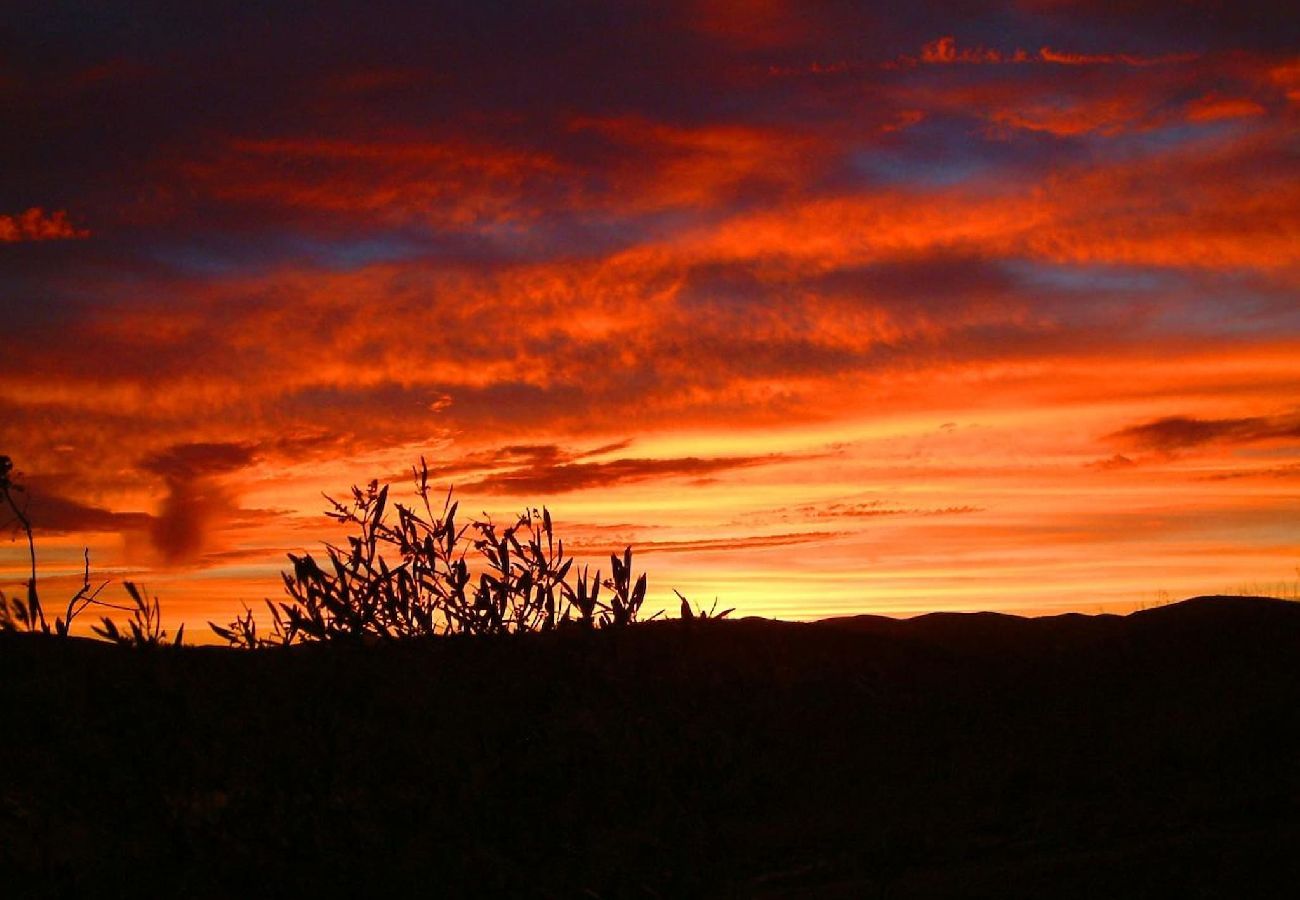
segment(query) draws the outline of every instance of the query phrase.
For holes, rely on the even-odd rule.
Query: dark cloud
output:
[[[455,459],[429,464],[430,479],[445,480],[472,473],[497,472],[504,469],[510,475],[549,470],[627,449],[633,443],[630,438],[585,449],[568,448],[555,444],[516,444],[464,454]]]
[[[141,512],[119,512],[92,505],[51,492],[42,481],[35,481],[27,486],[27,506],[25,511],[36,533],[61,534],[84,532],[115,532],[142,531],[151,527],[154,521],[151,515]]]
[[[217,527],[228,523],[240,514],[236,492],[221,478],[252,464],[256,450],[249,444],[213,442],[176,445],[146,458],[141,463],[142,470],[164,477],[168,492],[149,528],[151,542],[167,563],[175,565],[198,562],[208,546],[211,533]]]
[[[255,448],[250,444],[229,442],[178,444],[158,453],[146,457],[140,464],[142,469],[170,480],[189,481],[209,476],[225,474],[248,466],[255,460]]]
[[[847,266],[809,280],[822,293],[829,295],[868,298],[888,303],[892,306],[907,306],[937,309],[980,297],[1001,296],[1015,292],[1017,281],[1002,261],[982,256],[942,250],[892,259],[861,267]]]
[[[662,458],[625,458],[601,462],[565,462],[553,453],[533,454],[527,465],[507,470],[464,485],[466,491],[479,490],[496,493],[547,495],[646,480],[683,477],[702,478],[725,471],[779,463],[803,457],[775,455],[703,458],[697,457]]]
[[[884,501],[870,501],[861,503],[832,503],[820,506],[816,505],[801,506],[791,510],[797,517],[807,519],[828,519],[867,518],[905,516],[946,516],[982,512],[982,508],[969,505],[942,507],[893,507],[885,505]]]
[[[1256,479],[1268,481],[1300,479],[1300,464],[1288,464],[1288,465],[1265,467],[1218,472],[1203,476],[1201,480],[1208,481],[1226,481],[1250,479]]]
[[[745,536],[733,538],[668,541],[640,541],[635,545],[636,552],[644,554],[665,553],[723,552],[772,549],[778,547],[824,542],[845,536],[847,532],[812,531],[808,532]]]
[[[1257,417],[1210,419],[1181,416],[1170,416],[1131,426],[1112,433],[1109,438],[1138,448],[1163,452],[1171,452],[1216,443],[1249,444],[1282,439],[1300,438],[1300,420],[1293,417]]]
[[[1088,468],[1104,471],[1113,471],[1129,469],[1136,467],[1138,463],[1129,457],[1122,454],[1115,454],[1110,457],[1090,462],[1084,465]]]

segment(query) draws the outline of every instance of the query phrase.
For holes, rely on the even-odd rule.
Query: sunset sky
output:
[[[668,605],[672,589],[749,614],[794,618],[952,609],[1126,611],[1158,600],[1297,580],[1300,534],[1300,36],[1284,4],[1025,0],[1019,3],[667,2],[265,4],[240,15],[215,2],[64,3],[6,2],[0,32],[0,450],[13,458],[28,489],[48,606],[57,605],[88,546],[96,573],[146,583],[172,621],[218,618],[278,593],[285,556],[333,537],[320,496],[377,477],[407,497],[410,465],[423,454],[468,511],[509,512],[546,503],[574,551],[593,559],[630,542],[650,576],[651,606]],[[0,583],[21,587],[26,546],[4,533]]]

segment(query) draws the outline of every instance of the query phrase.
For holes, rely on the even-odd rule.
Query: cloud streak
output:
[[[1069,66],[1117,65],[1139,67],[1187,62],[1197,58],[1194,53],[1169,53],[1151,56],[1123,53],[1085,53],[1057,50],[1046,46],[1032,52],[1021,49],[1005,52],[980,46],[961,46],[953,36],[946,35],[929,42],[922,47],[918,57],[904,57],[904,61],[931,64],[1019,64],[1038,63]]]
[[[463,485],[465,491],[509,494],[520,496],[537,496],[566,493],[579,490],[653,480],[658,481],[683,478],[699,483],[724,472],[788,462],[790,458],[775,454],[762,456],[651,458],[624,458],[595,462],[568,462],[553,453],[534,454],[528,465],[512,468]]]
[[[1217,444],[1245,445],[1272,441],[1300,439],[1300,419],[1293,416],[1206,419],[1184,416],[1170,416],[1130,426],[1111,434],[1110,438],[1141,449],[1170,452]]]

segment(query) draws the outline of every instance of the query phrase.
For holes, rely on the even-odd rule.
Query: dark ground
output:
[[[864,617],[808,625],[752,620],[641,625],[625,632],[244,652],[205,648],[135,652],[95,643],[0,633],[0,894],[7,896],[308,894],[565,897],[1284,897],[1300,880],[1300,604],[1245,598],[1204,598],[1125,617],[935,615],[904,621]]]

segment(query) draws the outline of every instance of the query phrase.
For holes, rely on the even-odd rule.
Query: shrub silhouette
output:
[[[280,610],[268,600],[265,602],[271,614],[273,629],[271,637],[265,637],[259,634],[257,623],[251,610],[244,603],[244,613],[223,627],[209,621],[209,627],[216,635],[226,641],[232,648],[253,649],[288,644],[289,638]]]
[[[131,582],[125,582],[124,585],[134,605],[128,608],[132,615],[125,630],[121,629],[107,616],[101,617],[102,625],[92,627],[93,632],[112,643],[143,649],[166,645],[167,632],[161,628],[160,604],[156,596],[149,601],[143,589]],[[182,623],[171,645],[180,646],[185,631]]]
[[[0,504],[8,508],[18,529],[24,533],[28,549],[30,575],[27,582],[26,599],[7,596],[0,590],[0,631],[25,630],[67,637],[75,617],[91,606],[119,608],[98,598],[108,581],[92,587],[90,577],[89,550],[84,550],[83,583],[69,600],[62,617],[56,617],[52,629],[46,618],[38,593],[36,550],[33,529],[24,504],[20,505],[14,496],[25,492],[25,488],[13,480],[13,464],[10,457],[0,454]]]
[[[544,632],[567,627],[588,630],[625,627],[638,622],[647,592],[647,575],[634,573],[632,547],[610,557],[610,578],[575,565],[555,531],[549,508],[526,508],[509,526],[501,527],[486,515],[462,525],[457,522],[458,505],[449,489],[438,510],[432,501],[427,461],[412,468],[419,505],[389,504],[389,487],[372,480],[365,488],[353,486],[347,503],[328,497],[327,516],[354,529],[343,547],[325,543],[323,560],[308,553],[288,556],[293,568],[281,575],[289,601],[266,602],[271,618],[270,632],[261,632],[250,609],[224,626],[209,621],[211,631],[231,646],[250,649],[304,642],[398,639],[446,634],[499,634]],[[77,615],[93,606],[131,614],[123,627],[106,615],[90,630],[107,641],[140,649],[182,643],[184,624],[170,642],[162,625],[160,602],[131,581],[124,583],[131,605],[114,604],[99,597],[109,581],[92,586],[87,550],[81,585],[51,628],[38,595],[35,540],[26,507],[14,497],[25,489],[13,480],[11,458],[0,455],[0,503],[8,507],[28,543],[30,570],[25,599],[0,593],[0,631],[22,630],[67,636]],[[684,618],[694,617],[683,597]]]
[[[303,642],[409,638],[442,634],[495,634],[543,632],[569,626],[589,629],[626,626],[637,622],[646,596],[647,575],[634,576],[631,548],[611,557],[611,577],[602,581],[600,571],[576,570],[555,530],[549,508],[527,509],[504,528],[486,517],[458,525],[458,507],[449,489],[438,510],[431,499],[428,464],[423,457],[413,470],[418,506],[389,501],[389,486],[372,481],[364,487],[353,487],[347,503],[328,497],[330,518],[354,528],[344,547],[326,543],[322,560],[309,553],[288,555],[293,568],[281,575],[290,601],[270,604],[274,630],[270,638],[260,636],[250,610],[223,627],[210,622],[213,632],[233,646],[252,647]]]
[[[717,609],[718,602],[716,597],[710,609],[706,610],[702,605],[694,609],[690,600],[679,591],[674,589],[674,594],[680,599],[680,616],[683,621],[693,621],[698,619],[702,621],[717,620],[725,618],[735,611],[734,607],[725,609],[720,612]]]

